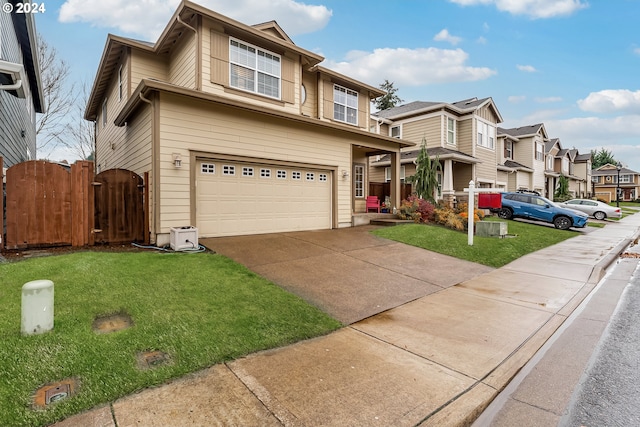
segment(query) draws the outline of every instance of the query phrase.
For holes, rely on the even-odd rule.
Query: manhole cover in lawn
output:
[[[169,355],[161,351],[145,351],[137,353],[138,369],[145,370],[152,369],[156,367],[170,363],[171,359]]]
[[[38,408],[43,408],[48,405],[67,398],[71,396],[76,392],[78,385],[77,381],[74,379],[66,379],[61,381],[48,384],[41,387],[34,393],[33,400],[34,406]]]
[[[94,332],[101,334],[114,332],[122,330],[128,328],[134,324],[130,316],[127,313],[121,312],[113,314],[104,316],[100,316],[95,319],[92,325]]]

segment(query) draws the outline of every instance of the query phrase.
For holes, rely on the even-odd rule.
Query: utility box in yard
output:
[[[485,221],[480,221],[475,224],[475,232],[476,236],[489,237],[503,237],[507,235],[507,222]]]
[[[198,249],[199,246],[198,241],[198,228],[191,226],[185,226],[181,227],[174,227],[170,228],[170,248],[175,251],[194,250]]]

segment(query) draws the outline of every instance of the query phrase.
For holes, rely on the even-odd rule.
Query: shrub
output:
[[[436,223],[455,230],[464,230],[466,220],[463,220],[462,217],[451,208],[447,206],[443,206],[435,209],[434,216],[434,220]]]
[[[398,214],[399,218],[412,220],[416,222],[433,222],[435,206],[431,203],[414,195],[413,195],[402,201]]]

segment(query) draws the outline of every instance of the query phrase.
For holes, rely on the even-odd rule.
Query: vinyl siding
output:
[[[202,91],[262,106],[296,114],[300,113],[299,99],[300,93],[300,60],[298,55],[285,52],[276,52],[258,44],[255,40],[249,41],[240,40],[281,56],[281,100],[266,97],[256,93],[243,91],[229,86],[229,35],[224,33],[222,28],[208,19],[204,19],[202,27]]]
[[[9,167],[20,162],[36,158],[35,114],[29,81],[25,78],[23,82],[26,98],[18,98],[0,89],[0,155],[4,160],[4,167]],[[10,62],[23,64],[23,59],[11,17],[9,13],[0,13],[0,59]],[[21,134],[24,129],[25,137]]]
[[[130,80],[131,88],[135,89],[143,78],[152,78],[163,81],[169,81],[169,75],[168,68],[165,57],[160,57],[152,53],[135,49],[131,49],[131,73]]]
[[[341,170],[351,170],[351,139],[315,132],[306,125],[282,121],[276,118],[258,118],[248,113],[206,102],[163,93],[161,97],[160,116],[160,157],[159,161],[161,178],[160,211],[160,233],[168,233],[170,227],[189,224],[191,216],[190,193],[190,150],[214,154],[235,155],[260,159],[297,162]],[[338,223],[351,223],[351,181],[337,178]],[[183,161],[183,168],[177,169],[172,166],[172,153],[181,154]]]
[[[514,161],[519,163],[530,168],[533,168],[533,162],[535,158],[535,146],[531,138],[525,138],[513,144],[514,156]]]
[[[423,137],[426,138],[427,147],[434,147],[442,145],[442,141],[441,116],[436,116],[404,123],[399,122],[393,125],[401,123],[401,131],[402,139],[416,143],[417,147],[411,147],[404,150],[414,150],[420,147]]]
[[[458,150],[471,156],[475,156],[475,128],[474,124],[475,120],[466,119],[458,121],[457,130],[457,140]]]
[[[196,36],[192,31],[186,31],[174,47],[171,52],[168,68],[169,83],[192,89],[196,89]]]

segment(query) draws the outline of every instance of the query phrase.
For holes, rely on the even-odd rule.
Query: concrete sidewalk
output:
[[[639,233],[640,215],[635,215],[521,258],[504,267],[438,290],[384,312],[354,323],[330,335],[255,354],[184,377],[161,387],[149,389],[121,399],[107,406],[68,419],[55,426],[192,426],[196,425],[249,426],[417,426],[465,425],[472,422],[593,289],[608,267]]]

